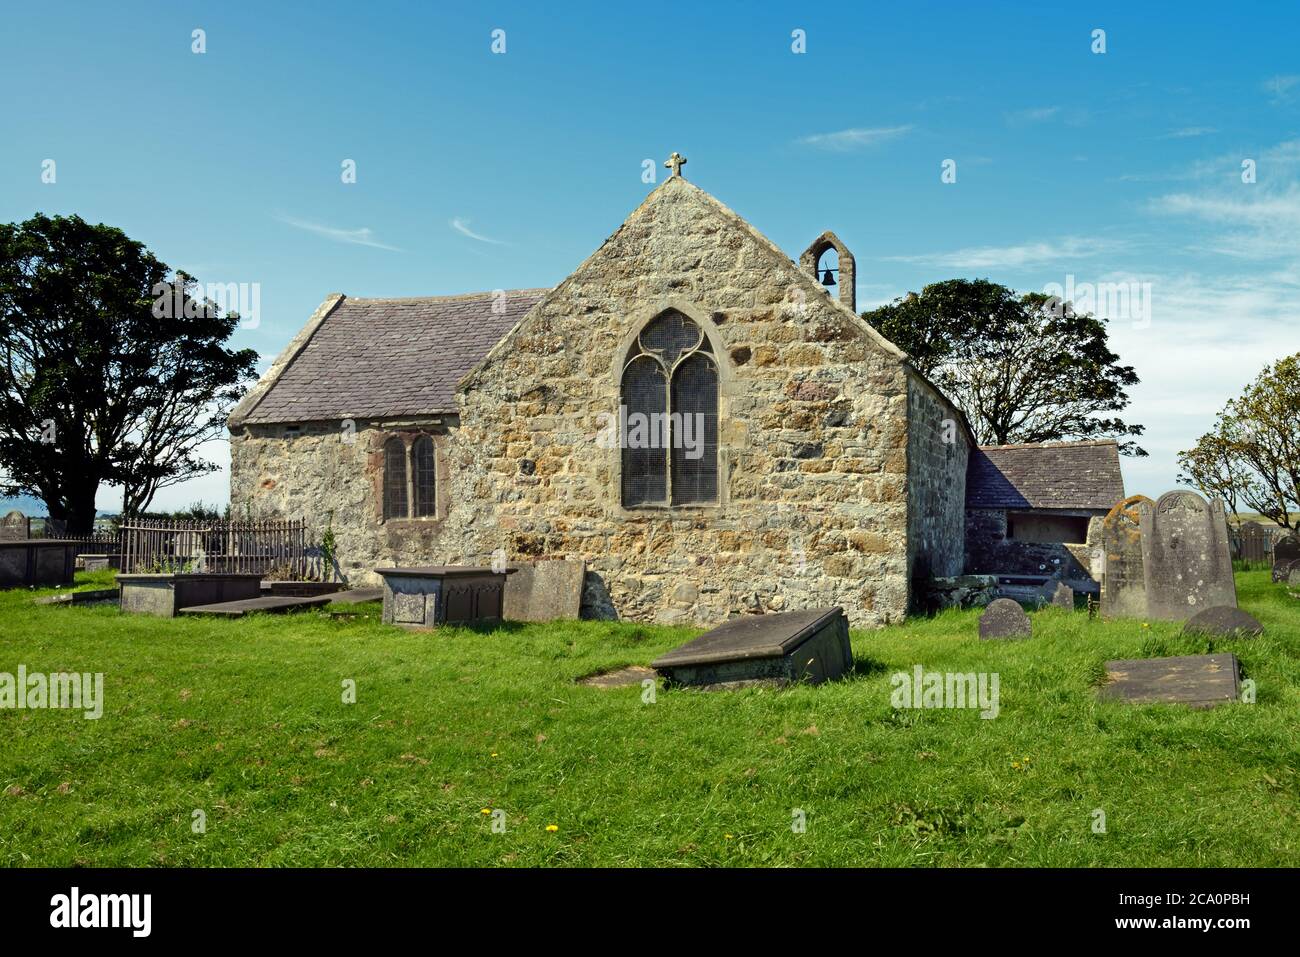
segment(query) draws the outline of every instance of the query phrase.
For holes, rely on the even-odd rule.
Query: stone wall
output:
[[[1089,526],[1086,543],[1078,544],[1039,543],[1007,539],[1007,509],[971,508],[966,513],[966,551],[965,570],[967,574],[1053,575],[1059,572],[1064,580],[1075,585],[1076,590],[1097,590],[1099,579],[1094,573],[1100,540],[1100,525],[1105,512],[1074,511],[1069,514],[1089,516]]]
[[[458,389],[459,427],[449,422],[439,451],[447,511],[434,521],[380,522],[376,451],[387,434],[377,423],[359,430],[353,445],[342,444],[333,426],[312,426],[290,441],[254,427],[232,437],[232,502],[257,514],[286,513],[320,521],[330,511],[345,572],[361,582],[378,563],[488,562],[499,548],[511,559],[566,558],[587,561],[583,614],[636,620],[714,624],[736,614],[842,604],[855,627],[900,620],[909,608],[910,561],[919,559],[950,573],[960,552],[965,447],[934,449],[929,438],[944,403],[910,388],[904,356],[733,212],[682,179],[663,182],[604,245],[535,307]],[[639,329],[670,307],[702,327],[720,364],[719,442],[720,500],[716,506],[624,508],[620,503],[620,451],[596,441],[618,408],[621,365]],[[923,420],[908,436],[909,409]],[[908,492],[919,497],[909,514]]]
[[[908,518],[909,572],[918,596],[923,590],[919,583],[928,578],[961,575],[964,565],[965,506],[967,464],[973,440],[953,405],[919,376],[913,375],[909,377],[908,404],[909,514]]]

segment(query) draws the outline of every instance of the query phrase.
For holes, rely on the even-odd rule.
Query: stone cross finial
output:
[[[674,150],[669,159],[664,163],[664,167],[672,170],[671,176],[681,176],[681,166],[687,164],[687,159]]]

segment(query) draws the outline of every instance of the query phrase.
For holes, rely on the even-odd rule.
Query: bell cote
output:
[[[829,294],[833,288],[837,289],[839,302],[856,313],[855,259],[848,249],[832,231],[825,231],[800,256],[800,266],[814,276],[826,289]],[[834,256],[829,255],[833,250]]]

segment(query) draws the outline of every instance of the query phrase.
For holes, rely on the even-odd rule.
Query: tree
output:
[[[1236,513],[1239,502],[1282,527],[1300,530],[1300,352],[1266,367],[1238,398],[1229,401],[1210,432],[1200,438],[1194,448],[1179,453],[1180,481],[1198,488],[1204,494],[1222,499],[1228,509]]]
[[[37,215],[23,223],[0,226],[0,492],[39,495],[53,518],[65,521],[69,534],[88,534],[94,523],[96,491],[103,484],[123,487],[125,515],[145,510],[159,489],[218,468],[197,456],[198,445],[220,435],[228,412],[254,375],[256,352],[225,347],[240,318],[196,296],[193,278],[177,273],[115,227],[88,224],[79,217]]]
[[[984,280],[948,280],[863,314],[862,318],[906,352],[917,369],[950,397],[964,412],[980,444],[1003,444],[1142,435],[1144,427],[1107,414],[1123,410],[1130,402],[1126,389],[1140,381],[1131,366],[1119,365],[1118,356],[1109,349],[1105,320],[1075,311],[1069,304],[1036,292],[1019,295],[1007,287]],[[1120,441],[1120,451],[1137,457],[1148,454],[1132,441]]]

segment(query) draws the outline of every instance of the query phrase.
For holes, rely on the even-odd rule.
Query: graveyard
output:
[[[68,588],[0,591],[0,623],[9,657],[34,671],[104,672],[104,720],[84,720],[79,713],[0,708],[0,864],[7,866],[361,865],[538,866],[1263,866],[1292,864],[1300,850],[1300,770],[1295,731],[1300,714],[1300,602],[1264,567],[1236,571],[1237,604],[1264,627],[1259,636],[1190,634],[1181,621],[1091,616],[1082,608],[1031,607],[1032,636],[981,641],[979,609],[952,609],[877,629],[851,629],[852,665],[834,681],[711,691],[644,683],[583,684],[580,679],[652,662],[700,635],[703,628],[606,621],[509,622],[417,629],[384,623],[380,602],[323,605],[284,615],[158,617],[125,613],[113,604],[34,604]],[[1111,700],[1102,695],[1108,663],[1196,655],[1235,656],[1256,694],[1211,708]],[[926,672],[999,674],[1000,704],[994,721],[971,709],[894,707],[891,678],[921,665]],[[77,592],[112,587],[113,572],[78,572]]]

